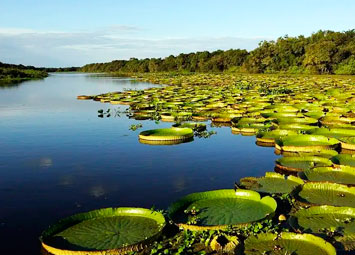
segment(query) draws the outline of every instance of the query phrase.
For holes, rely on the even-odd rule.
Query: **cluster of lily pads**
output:
[[[268,172],[262,177],[245,177],[235,184],[235,189],[217,190],[190,194],[171,204],[165,213],[141,208],[108,208],[72,216],[62,220],[45,231],[41,237],[43,248],[54,254],[120,254],[131,253],[152,254],[205,254],[214,252],[237,254],[299,254],[348,254],[355,249],[355,169],[355,80],[345,77],[292,76],[287,77],[260,75],[203,74],[187,75],[157,75],[149,74],[138,79],[169,85],[145,90],[110,93],[82,98],[115,104],[129,105],[129,116],[138,120],[147,119],[176,122],[171,128],[142,131],[139,136],[141,143],[168,144],[191,140],[197,130],[205,130],[206,124],[197,122],[211,121],[214,125],[228,126],[233,134],[256,135],[256,145],[275,147],[275,152],[283,156],[276,161],[275,172]],[[172,226],[176,226],[184,231],[171,230]],[[166,234],[167,227],[174,235]]]

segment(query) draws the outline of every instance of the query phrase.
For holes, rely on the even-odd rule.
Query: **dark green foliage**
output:
[[[177,56],[172,55],[163,59],[159,58],[143,59],[132,58],[129,60],[116,60],[109,63],[96,63],[83,66],[80,70],[86,72],[119,72],[123,73],[166,72],[221,72],[225,71],[236,72],[265,73],[273,73],[277,72],[294,73],[333,74],[355,74],[355,29],[343,32],[323,31],[319,31],[308,37],[301,36],[295,37],[284,36],[279,38],[275,41],[264,41],[260,42],[259,47],[250,52],[241,49],[224,51],[220,50],[212,52],[207,51],[185,54],[181,54]]]
[[[0,81],[6,81],[19,80],[34,79],[38,79],[47,77],[47,73],[44,71],[30,69],[26,69],[8,68],[0,67]]]

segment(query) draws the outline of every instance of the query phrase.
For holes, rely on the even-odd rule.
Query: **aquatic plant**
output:
[[[49,252],[55,255],[80,254],[123,254],[132,251],[136,251],[141,249],[156,239],[160,234],[165,225],[165,218],[161,213],[142,208],[124,208],[109,208],[91,211],[90,212],[77,214],[61,220],[44,231],[40,238],[43,247]]]
[[[274,213],[276,209],[277,205],[275,200],[268,196],[261,198],[259,194],[255,191],[238,189],[239,190],[219,190],[195,193],[185,196],[171,205],[168,210],[169,215],[179,227],[186,229],[195,230],[224,229],[231,225],[245,226],[251,223],[265,218]]]

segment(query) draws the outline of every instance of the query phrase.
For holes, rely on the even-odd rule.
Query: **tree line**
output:
[[[2,85],[3,83],[19,81],[30,79],[37,79],[44,78],[48,76],[47,72],[43,70],[39,70],[34,67],[30,66],[19,65],[7,64],[0,62],[0,84]]]
[[[272,73],[284,72],[289,73],[322,74],[355,74],[355,29],[343,32],[325,31],[320,30],[308,37],[302,36],[294,37],[284,36],[279,38],[275,41],[261,41],[256,49],[249,51],[240,49],[220,50],[212,52],[206,51],[186,54],[172,55],[165,58],[150,58],[142,59],[132,58],[129,60],[117,60],[107,63],[99,63],[87,64],[78,70],[88,72],[120,72],[124,73],[141,72],[222,72]]]
[[[0,62],[0,68],[4,69],[23,70],[34,70],[48,72],[71,72],[78,71],[79,69],[79,67],[60,67],[56,68],[48,67],[37,67],[28,65],[16,64],[12,64],[4,63]]]
[[[61,72],[76,71],[80,68],[76,67],[55,68],[51,68],[28,66],[23,65],[9,64],[0,62],[0,85],[3,85],[5,83],[20,81],[31,79],[39,79],[44,78],[48,76],[48,72]]]

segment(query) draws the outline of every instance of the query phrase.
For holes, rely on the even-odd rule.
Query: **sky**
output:
[[[56,0],[0,0],[0,62],[50,67],[81,66],[88,63],[107,62],[118,59],[161,57],[204,50],[213,51],[219,49],[225,50],[238,48],[251,50],[257,47],[261,40],[274,40],[282,36],[310,35],[319,30],[347,31],[355,28],[355,0],[201,0]]]

